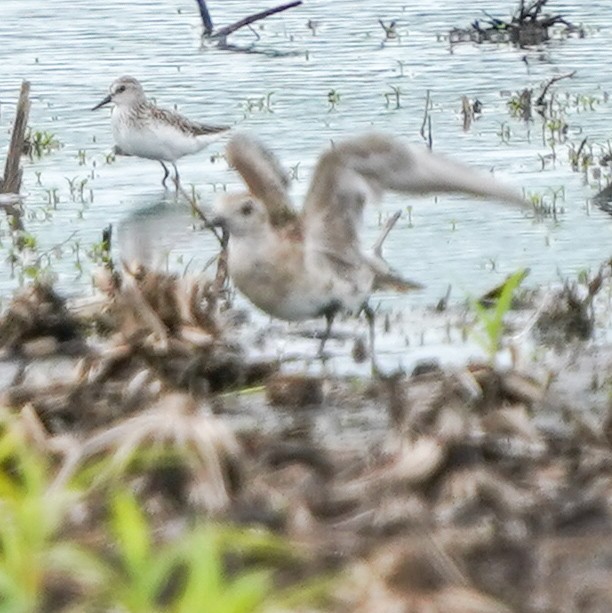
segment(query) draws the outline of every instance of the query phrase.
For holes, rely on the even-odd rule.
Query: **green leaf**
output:
[[[146,566],[150,554],[151,546],[149,527],[146,520],[133,495],[125,491],[119,491],[114,494],[112,506],[111,527],[117,541],[118,547],[127,571],[134,576],[142,573]]]
[[[525,277],[527,271],[524,269],[520,269],[509,277],[503,286],[493,309],[488,309],[481,304],[476,300],[472,300],[472,306],[478,318],[478,323],[483,330],[484,334],[475,333],[478,342],[487,352],[491,360],[500,348],[502,338],[504,329],[503,322],[506,313],[510,310],[514,293],[517,288]]]
[[[260,610],[270,592],[272,585],[272,575],[271,571],[265,570],[257,570],[242,574],[228,584],[219,600],[218,611],[225,613],[251,613]]]

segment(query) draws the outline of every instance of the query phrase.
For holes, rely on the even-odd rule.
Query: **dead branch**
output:
[[[211,224],[208,218],[204,212],[198,207],[195,197],[190,196],[186,190],[179,185],[178,188],[179,193],[186,199],[190,206],[194,215],[204,222],[206,228],[210,229],[217,239],[223,248],[224,242],[223,237],[219,233],[216,227]]]
[[[204,27],[204,35],[206,38],[219,40],[219,44],[223,44],[229,35],[238,30],[270,16],[284,11],[302,4],[302,0],[297,0],[262,11],[248,16],[238,21],[215,31],[213,27],[213,23],[209,12],[207,8],[205,0],[196,0],[198,4]]]
[[[558,81],[568,78],[572,78],[576,73],[575,70],[570,73],[555,76],[550,79],[543,88],[542,92],[535,102],[536,106],[545,106],[545,98],[548,91],[551,86]]]

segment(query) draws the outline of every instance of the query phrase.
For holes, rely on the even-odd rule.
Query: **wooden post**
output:
[[[30,83],[23,80],[12,131],[11,140],[5,165],[4,176],[2,184],[2,193],[19,193],[22,179],[22,170],[20,166],[20,162],[24,144],[29,114],[30,104],[29,99]]]
[[[19,194],[23,173],[20,162],[23,150],[30,109],[29,95],[30,91],[30,83],[24,80],[22,83],[8,152],[5,165],[4,174],[0,188],[0,193],[7,193]],[[12,230],[20,231],[24,229],[20,208],[16,205],[7,205],[5,209],[11,221]]]

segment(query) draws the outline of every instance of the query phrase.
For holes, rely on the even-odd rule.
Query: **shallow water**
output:
[[[612,5],[606,1],[583,3],[557,1],[549,9],[587,27],[587,37],[553,41],[544,48],[525,51],[502,45],[450,47],[436,36],[482,17],[482,10],[506,18],[514,2],[502,1],[446,2],[423,1],[414,6],[390,0],[382,11],[376,1],[359,2],[316,0],[262,22],[258,41],[247,28],[230,39],[237,45],[255,45],[262,54],[200,49],[200,19],[194,0],[151,0],[88,2],[22,0],[0,3],[0,31],[2,66],[0,73],[0,147],[5,151],[21,78],[32,81],[31,127],[54,132],[62,148],[26,164],[24,190],[28,195],[26,228],[36,236],[64,290],[74,294],[90,288],[88,251],[100,240],[102,228],[112,222],[117,230],[115,248],[128,258],[140,254],[177,270],[200,268],[216,252],[216,241],[205,231],[194,232],[186,206],[161,190],[161,167],[155,162],[130,158],[105,161],[112,146],[108,110],[90,112],[115,77],[129,73],[141,79],[148,93],[164,106],[176,106],[189,117],[213,123],[231,123],[260,135],[279,152],[286,165],[298,168],[293,190],[298,200],[304,194],[316,156],[329,142],[373,127],[395,132],[419,143],[426,91],[431,89],[433,148],[486,169],[531,193],[565,188],[564,211],[554,220],[534,221],[507,207],[453,197],[406,199],[387,196],[380,211],[367,211],[365,238],[371,243],[378,232],[379,216],[412,205],[412,225],[405,215],[385,244],[385,255],[396,268],[427,285],[426,291],[409,297],[381,296],[384,305],[431,304],[453,283],[455,300],[485,290],[521,265],[531,267],[530,284],[546,283],[597,265],[610,254],[611,217],[587,204],[599,186],[571,170],[567,157],[568,143],[556,145],[557,161],[542,166],[539,159],[552,151],[543,141],[540,118],[528,125],[508,114],[507,93],[538,86],[556,74],[577,70],[575,78],[557,83],[559,96],[596,96],[595,110],[567,109],[568,139],[577,144],[586,136],[594,143],[606,143],[612,131],[612,105],[605,94],[612,77],[609,50],[612,46]],[[205,206],[212,203],[215,189],[239,187],[238,179],[221,159],[211,163],[211,155],[223,150],[219,142],[206,151],[179,161],[184,185],[195,184]],[[250,12],[246,2],[209,2],[215,23],[228,24]],[[461,95],[481,100],[485,112],[466,133],[462,128]],[[386,42],[377,18],[398,20],[400,39]],[[0,295],[5,295],[21,281],[5,264],[0,279]],[[393,86],[401,89],[401,109],[384,101]],[[9,254],[5,219],[1,219],[3,259]],[[335,110],[330,110],[327,94],[334,89],[341,97]],[[258,108],[259,101],[270,93],[270,110]],[[511,130],[507,143],[498,134],[505,125]],[[71,196],[69,182],[86,185]],[[307,26],[309,19],[318,22],[315,36]],[[54,192],[59,200],[54,208],[48,204]],[[284,57],[270,57],[270,53],[294,52]],[[82,268],[75,266],[77,251]]]

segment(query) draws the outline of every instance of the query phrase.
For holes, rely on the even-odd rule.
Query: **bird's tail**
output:
[[[378,255],[374,255],[367,258],[367,261],[374,273],[374,277],[373,290],[384,290],[391,289],[403,293],[411,291],[421,290],[425,287],[423,284],[404,278],[401,274],[394,270],[382,256]]]

